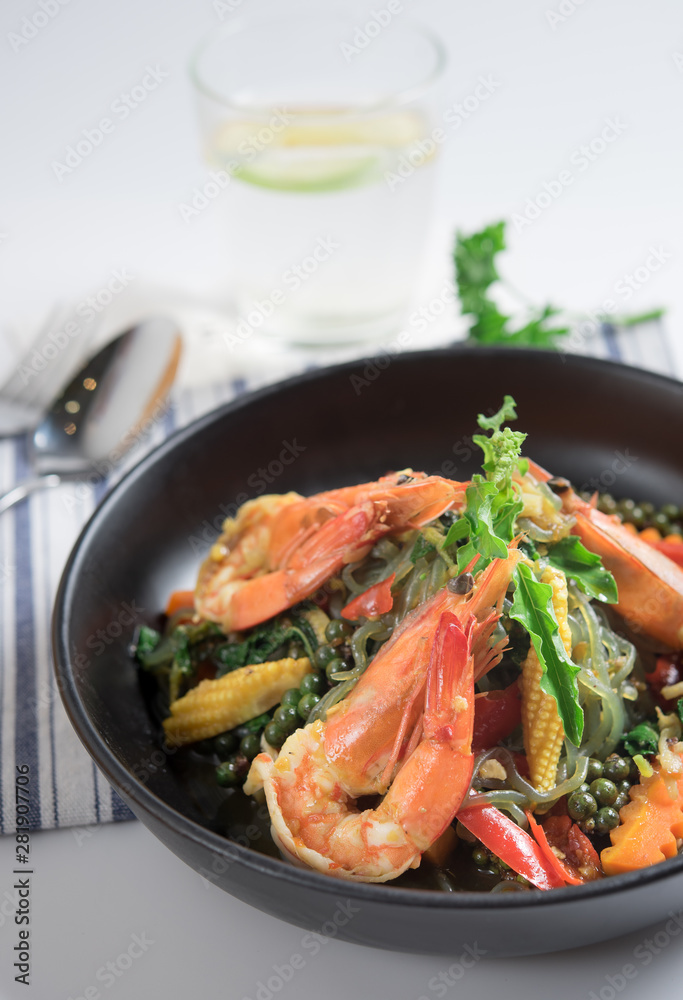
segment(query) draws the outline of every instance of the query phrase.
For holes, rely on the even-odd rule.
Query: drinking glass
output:
[[[211,34],[198,48],[191,65],[204,152],[217,187],[223,188],[220,198],[230,255],[230,283],[240,311],[238,334],[242,338],[257,330],[293,343],[338,344],[376,338],[399,328],[419,276],[422,251],[430,220],[439,129],[434,129],[436,84],[444,70],[445,54],[440,42],[427,30],[408,22],[389,5],[358,24],[339,14],[274,15],[267,19],[236,18]]]

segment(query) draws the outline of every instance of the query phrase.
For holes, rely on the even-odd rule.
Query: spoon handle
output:
[[[57,487],[62,481],[60,476],[56,474],[50,474],[48,475],[34,477],[26,480],[0,496],[0,514],[25,498],[35,491],[40,489]]]

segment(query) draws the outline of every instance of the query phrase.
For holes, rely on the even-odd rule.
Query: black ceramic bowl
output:
[[[317,929],[332,919],[342,939],[389,949],[454,955],[466,942],[485,941],[488,954],[519,955],[573,947],[628,932],[680,909],[683,896],[683,856],[638,872],[579,887],[506,895],[447,893],[385,885],[347,883],[284,863],[236,796],[215,787],[210,766],[191,756],[165,754],[153,708],[128,652],[129,635],[120,635],[97,657],[91,637],[119,616],[124,601],[142,608],[139,618],[153,623],[172,589],[192,585],[198,562],[233,505],[262,492],[310,492],[374,478],[388,470],[409,466],[464,479],[479,465],[471,440],[477,412],[497,410],[506,392],[517,398],[520,428],[528,432],[527,453],[545,467],[575,482],[658,503],[683,499],[683,386],[678,382],[610,363],[544,352],[462,349],[403,355],[380,367],[359,363],[311,373],[229,404],[178,433],[142,461],[105,499],[83,531],[66,567],[55,608],[54,637],[58,682],[72,724],[94,760],[139,818],[178,856],[241,900],[304,928]]]

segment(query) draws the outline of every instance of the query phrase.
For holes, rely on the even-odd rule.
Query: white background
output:
[[[471,94],[481,74],[492,74],[501,86],[454,134],[442,151],[438,208],[425,281],[436,287],[448,272],[448,254],[454,227],[471,228],[517,213],[566,167],[575,149],[599,135],[608,117],[626,123],[623,134],[532,225],[510,232],[505,274],[531,297],[579,309],[597,309],[624,274],[643,264],[653,246],[671,256],[629,302],[616,297],[626,310],[668,306],[667,328],[683,365],[683,283],[680,279],[682,178],[683,18],[677,0],[586,0],[554,27],[547,11],[572,11],[570,0],[482,0],[405,0],[405,11],[436,28],[451,52],[445,99],[451,104]],[[0,13],[2,136],[0,215],[1,326],[11,326],[61,300],[74,300],[103,285],[113,268],[127,267],[139,287],[175,303],[217,301],[230,291],[222,263],[221,233],[214,213],[207,212],[191,226],[182,221],[178,208],[204,180],[186,71],[187,55],[201,36],[221,20],[207,0],[71,0],[17,52],[9,39],[38,8],[38,0],[5,0]],[[27,996],[68,1000],[94,985],[114,1000],[143,997],[254,998],[258,983],[301,948],[302,932],[263,915],[206,884],[135,823],[94,829],[85,837],[68,830],[35,835],[33,986],[13,988],[8,959],[13,929],[8,920],[0,928],[0,997]],[[581,952],[517,960],[481,961],[447,996],[588,998],[631,961],[638,971],[618,995],[634,1000],[680,990],[683,961],[678,937],[647,965],[633,955],[650,931]],[[403,1000],[432,995],[428,980],[449,966],[449,960],[374,952],[330,940],[279,994],[284,1000],[362,996]],[[119,93],[139,83],[150,64],[169,75],[72,175],[58,181],[51,164],[104,116]],[[107,990],[94,978],[97,969],[126,950],[135,932],[155,943]],[[13,837],[0,841],[0,889],[9,886]],[[243,12],[266,10],[267,0],[242,0]],[[233,362],[227,352],[220,362],[227,376]],[[356,15],[361,26],[377,0]]]

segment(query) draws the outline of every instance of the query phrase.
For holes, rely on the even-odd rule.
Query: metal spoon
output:
[[[0,514],[36,490],[58,486],[63,480],[83,478],[93,470],[101,471],[103,463],[112,468],[133,444],[161,406],[172,384],[180,357],[182,342],[176,327],[169,319],[159,317],[143,321],[118,336],[89,360],[54,402],[34,433],[29,450],[30,461],[37,475],[18,485],[0,497]]]

